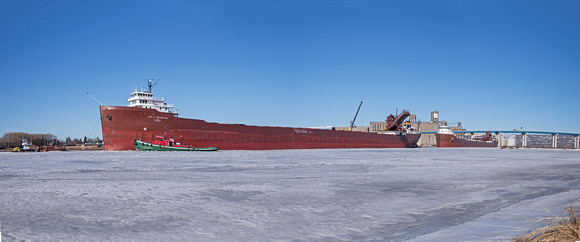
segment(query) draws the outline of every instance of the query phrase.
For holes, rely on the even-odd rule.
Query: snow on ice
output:
[[[563,206],[580,204],[580,150],[527,149],[434,149],[359,149],[191,152],[110,152],[94,151],[31,153],[0,153],[0,220],[2,241],[47,241],[62,240],[93,241],[113,240],[118,241],[269,241],[273,240],[336,241],[437,241],[506,240],[550,224],[543,218],[562,213]]]

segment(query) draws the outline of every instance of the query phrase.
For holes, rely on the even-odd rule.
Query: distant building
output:
[[[428,122],[421,122],[416,120],[416,115],[412,114],[409,118],[409,122],[411,123],[411,126],[417,129],[422,132],[438,132],[440,124],[443,126],[447,126],[447,121],[440,120],[439,111],[437,110],[432,112],[431,113],[431,120]],[[422,134],[418,142],[418,146],[429,147],[437,145],[436,140],[436,134]],[[453,131],[464,130],[461,125],[461,122],[457,122],[455,126],[450,127]]]
[[[428,122],[423,122],[417,121],[416,114],[412,114],[409,118],[409,121],[412,127],[415,127],[418,131],[425,132],[434,131],[438,131],[439,127],[439,112],[434,110],[431,114],[431,120]],[[420,146],[436,146],[436,139],[435,134],[422,134],[417,144]]]

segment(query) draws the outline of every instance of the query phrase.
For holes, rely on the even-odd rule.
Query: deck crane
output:
[[[356,113],[350,126],[349,131],[352,131],[356,118],[363,103],[363,101],[361,101]]]

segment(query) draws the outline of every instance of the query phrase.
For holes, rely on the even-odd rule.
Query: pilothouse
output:
[[[154,79],[149,79],[147,84],[148,86],[148,90],[143,90],[143,88],[139,91],[136,87],[131,94],[131,97],[128,99],[129,103],[128,107],[135,107],[153,109],[166,113],[176,113],[172,109],[174,108],[173,104],[168,104],[164,102],[164,98],[159,99],[155,99],[153,96],[152,89],[159,81],[152,83]]]

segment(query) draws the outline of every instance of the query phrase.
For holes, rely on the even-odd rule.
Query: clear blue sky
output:
[[[518,129],[580,132],[580,1],[241,1],[59,1],[5,0],[0,2],[0,95],[4,101],[1,107],[0,135],[9,132],[52,133],[62,140],[66,137],[101,137],[98,103],[88,96],[87,91],[107,105],[127,105],[130,92],[136,83],[143,87],[147,78],[162,78],[154,90],[155,96],[164,96],[167,102],[175,105],[182,117],[195,118],[214,122],[297,127],[327,126],[348,126],[360,101],[364,101],[356,125],[367,125],[371,121],[381,121],[396,110],[408,109],[424,121],[429,120],[431,111],[439,109],[442,119],[451,122],[461,121],[467,129]]]

